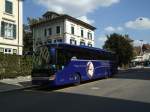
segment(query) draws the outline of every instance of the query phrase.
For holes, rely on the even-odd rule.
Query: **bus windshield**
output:
[[[49,65],[52,60],[50,51],[49,51],[48,47],[44,46],[45,47],[39,47],[35,52],[33,56],[33,68],[36,69],[47,69]]]
[[[53,71],[53,73],[59,70],[62,70],[63,69],[65,64],[66,64],[66,58],[62,51],[63,50],[57,50],[57,49],[46,46],[42,46],[42,47],[37,48],[34,54],[33,59],[33,69],[37,71],[38,70],[48,70]]]

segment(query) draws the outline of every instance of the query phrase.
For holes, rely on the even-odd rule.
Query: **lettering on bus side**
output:
[[[105,62],[101,63],[101,66],[108,67],[110,66],[109,62]]]
[[[86,65],[75,65],[73,66],[78,68],[81,67],[86,67]]]

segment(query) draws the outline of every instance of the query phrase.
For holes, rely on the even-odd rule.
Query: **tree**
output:
[[[39,19],[36,19],[34,18],[29,17],[27,18],[28,24],[24,24],[23,27],[23,37],[24,49],[23,50],[24,54],[29,53],[33,51],[33,43],[32,30],[30,26],[39,22]]]
[[[29,25],[25,25],[24,23],[23,28],[23,39],[24,47],[23,51],[24,53],[31,52],[32,52],[33,48],[33,42],[32,33],[30,29]]]
[[[133,48],[132,41],[129,37],[128,35],[123,35],[115,33],[112,34],[108,35],[107,34],[107,39],[103,47],[103,48],[116,53],[118,56],[118,64],[121,68],[123,65],[128,65],[131,60],[133,57]]]
[[[39,22],[39,20],[34,18],[28,17],[27,20],[29,25],[35,24]]]

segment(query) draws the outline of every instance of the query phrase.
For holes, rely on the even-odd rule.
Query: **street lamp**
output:
[[[141,44],[141,47],[140,56],[142,56],[143,52],[142,48],[143,44],[143,40],[140,40]]]

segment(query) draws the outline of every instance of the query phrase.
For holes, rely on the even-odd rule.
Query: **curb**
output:
[[[118,74],[121,73],[126,73],[131,71],[131,69],[127,69],[125,70],[118,70]]]
[[[40,87],[37,85],[32,85],[34,86],[23,87],[11,89],[2,91],[0,91],[0,93],[12,92],[13,91],[21,90],[33,88]]]

